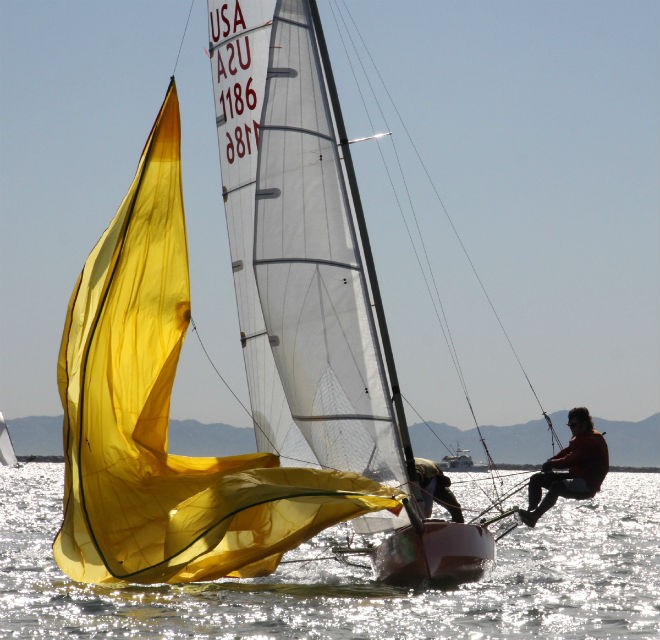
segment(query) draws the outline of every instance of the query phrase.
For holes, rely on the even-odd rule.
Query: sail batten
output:
[[[209,26],[211,38],[209,45],[209,53],[216,53],[219,48],[224,47],[242,37],[246,37],[262,30],[269,31],[272,25],[270,19],[262,24],[252,27],[246,27],[235,33],[231,33],[227,35],[217,35],[217,40],[212,40],[216,35],[213,28],[213,11],[217,8],[212,5],[218,4],[209,0],[209,10],[211,18]],[[274,4],[274,0],[266,0],[269,4]]]
[[[297,75],[297,71],[292,68],[272,68],[268,70],[268,78],[275,77],[282,77],[295,78]]]
[[[335,140],[333,136],[327,133],[320,131],[287,125],[269,125],[263,124],[261,127],[261,131],[279,131],[284,132],[305,134],[313,137],[317,137],[334,143]],[[269,79],[285,77],[281,75],[269,73]],[[295,78],[295,74],[294,76],[286,76],[286,77]]]
[[[323,415],[310,415],[306,416],[300,415],[293,415],[294,419],[306,422],[321,421],[370,421],[391,422],[391,417],[389,416],[366,415],[362,414],[327,414]],[[360,428],[357,424],[356,427]]]
[[[253,179],[246,183],[238,185],[230,189],[223,190],[223,196],[225,200],[231,195],[243,189],[248,189],[255,186],[255,180]]]
[[[340,269],[345,269],[353,271],[360,271],[361,269],[360,265],[321,259],[306,258],[281,257],[283,258],[271,258],[255,259],[252,263],[256,266],[286,264],[306,264],[333,267]]]

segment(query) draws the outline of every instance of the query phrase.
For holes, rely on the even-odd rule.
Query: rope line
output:
[[[407,203],[414,221],[418,240],[424,255],[424,267],[406,217],[380,143],[378,150],[392,190],[399,212],[408,236],[437,319],[474,423],[479,435],[480,441],[488,460],[489,467],[496,472],[497,468],[481,431],[470,396],[468,388],[442,300],[421,229],[415,207],[405,175],[395,141],[391,138],[390,142],[406,195]],[[340,10],[337,9],[345,29],[337,29],[364,108],[372,130],[375,130],[360,84],[357,80],[352,62],[353,57],[349,55],[343,33],[347,33],[352,47],[356,54],[355,58],[359,60],[358,49],[350,34],[351,33]],[[369,52],[365,42],[348,8],[343,6],[347,13],[366,53],[382,84],[401,122],[402,119]],[[360,63],[362,72],[374,99],[377,96],[364,64]],[[387,119],[378,100],[375,101],[381,117],[389,130]],[[493,475],[493,488],[496,496],[498,492]],[[435,295],[434,295],[426,272],[428,271]],[[337,18],[333,11],[333,16],[337,23]],[[422,161],[417,151],[418,161]],[[412,142],[409,133],[407,138]],[[430,178],[427,170],[426,175]]]
[[[477,282],[528,385],[532,394],[549,426],[554,454],[555,443],[563,449],[558,437],[513,343],[458,230],[408,129],[384,80],[346,3],[342,2],[345,11],[380,82],[424,173]],[[397,204],[421,271],[452,360],[465,395],[469,410],[479,434],[480,440],[490,464],[495,468],[494,462],[483,437],[472,403],[442,302],[422,232],[419,225],[416,209],[412,201],[393,136],[389,136],[402,179],[408,202],[433,286],[435,293],[435,298],[431,292],[426,272],[422,266],[420,258],[398,197],[395,193]],[[339,32],[345,51],[346,46],[341,32],[348,33],[354,50],[377,106],[379,112],[388,129],[387,119],[378,100],[364,65],[361,61],[357,48],[350,35],[350,31],[340,9],[338,10],[344,26]],[[389,169],[385,169],[394,192],[394,188]],[[354,76],[352,63],[353,57],[347,55]],[[357,82],[363,104],[365,100]],[[372,119],[367,112],[370,124]],[[379,153],[383,156],[379,146]]]
[[[251,420],[254,426],[264,437],[272,449],[274,453],[282,459],[308,466],[320,466],[321,468],[341,472],[343,470],[326,465],[322,465],[316,460],[312,461],[298,458],[288,455],[282,455],[270,439],[248,408],[237,395],[223,376],[213,361],[201,337],[201,335],[193,318],[191,316],[190,323],[205,356],[210,365],[218,377],[230,393],[239,404]],[[407,488],[408,482],[395,485],[388,485],[394,490],[399,490],[403,491]]]
[[[402,178],[408,206],[410,210],[423,255],[418,250],[414,235],[404,213],[404,207],[400,200],[394,185],[394,180],[387,164],[380,143],[378,149],[416,258],[451,358],[491,470],[490,476],[497,499],[484,514],[496,507],[502,511],[503,501],[524,488],[524,484],[514,492],[500,497],[495,481],[497,469],[479,425],[447,317],[418,218],[404,173],[398,150],[392,138],[392,147],[399,173]],[[553,452],[555,443],[562,446],[513,344],[458,231],[402,118],[383,79],[356,26],[349,9],[344,6],[374,69],[430,185],[474,275],[527,382],[548,424],[552,437]],[[282,455],[245,404],[240,399],[227,382],[211,359],[195,323],[191,317],[191,324],[206,357],[218,377],[250,418],[254,426],[262,435],[276,455]],[[192,0],[176,59],[173,74],[177,68],[195,2]],[[347,50],[342,33],[347,33],[353,48],[358,51],[348,29],[338,29],[343,46]],[[370,125],[373,126],[359,82],[355,79]],[[302,460],[286,455],[287,460],[308,465],[317,465],[317,461]],[[452,452],[426,421],[421,420],[448,451]],[[361,62],[370,91],[375,97],[375,91]],[[475,480],[471,478],[484,494],[488,495]],[[419,415],[409,401],[404,397],[407,404]],[[387,121],[377,99],[382,118]],[[339,8],[342,22],[347,25]],[[402,489],[406,482],[394,488]],[[351,64],[351,70],[355,78],[355,72]],[[334,469],[322,464],[323,468]]]
[[[195,2],[195,0],[191,0],[191,3],[183,33],[180,43],[179,48],[177,55],[172,73],[172,77],[175,75],[184,42],[188,28],[191,16]]]
[[[502,497],[502,501],[506,500],[510,498],[514,495],[523,490],[529,483],[529,479],[527,478],[520,483],[516,485],[506,494]],[[472,523],[481,519],[485,515],[494,509],[498,505],[492,504],[481,512],[469,522]],[[501,507],[500,509],[501,513],[502,511]]]
[[[402,394],[402,397],[406,403],[422,422],[436,439],[448,450],[450,454],[454,453],[441,439],[430,425],[421,415],[417,410],[409,401],[406,396]],[[491,496],[480,486],[475,481],[475,486],[480,489],[485,496],[490,500],[492,500]],[[474,481],[473,475],[469,470],[461,473],[467,473],[471,480]],[[493,474],[489,472],[489,480],[493,479]],[[495,489],[496,497],[497,495],[497,490]]]

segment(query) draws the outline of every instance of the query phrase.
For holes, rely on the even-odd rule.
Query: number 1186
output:
[[[226,157],[229,164],[233,164],[237,157],[241,159],[257,150],[259,135],[259,123],[253,119],[251,126],[247,123],[242,126],[236,126],[233,132],[226,131],[227,144],[226,145]]]

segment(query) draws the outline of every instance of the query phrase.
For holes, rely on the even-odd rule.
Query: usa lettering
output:
[[[241,7],[238,0],[233,7],[233,11],[228,3],[223,3],[220,7],[210,12],[210,21],[211,39],[214,44],[219,42],[221,38],[225,38],[247,28]]]
[[[230,42],[222,49],[217,49],[217,63],[218,67],[217,78],[217,82],[220,83],[227,80],[228,76],[234,76],[241,70],[247,70],[251,64],[251,59],[250,42],[248,36],[244,36],[243,40],[239,39]]]
[[[217,68],[216,77],[219,121],[224,129],[224,154],[227,162],[231,164],[256,152],[259,138],[258,110],[260,106],[251,71],[253,58],[249,34],[241,35],[247,28],[240,2],[234,3],[224,3],[210,13],[210,27],[212,44],[218,45],[215,52]],[[218,43],[228,39],[224,45]]]

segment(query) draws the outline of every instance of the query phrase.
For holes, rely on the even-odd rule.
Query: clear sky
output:
[[[425,1],[364,0],[349,3],[362,32],[546,411],[585,405],[602,418],[640,420],[660,410],[660,4],[656,1]],[[62,413],[56,386],[56,361],[68,299],[85,258],[113,216],[132,179],[142,149],[172,73],[189,8],[188,0],[94,2],[65,0],[58,2],[0,2],[1,128],[0,407],[6,418]],[[182,116],[184,190],[191,260],[193,317],[213,361],[237,394],[247,403],[222,202],[207,45],[206,2],[197,0],[176,73]],[[418,274],[415,259],[388,186],[374,172],[376,142],[353,145],[402,387],[424,418],[467,428],[474,426]],[[436,203],[422,194],[416,207],[479,424],[514,424],[539,417],[539,409]],[[172,416],[247,426],[248,418],[210,368],[192,331],[188,334],[174,392]],[[371,134],[359,100],[346,88],[344,109],[351,138]],[[334,65],[341,89],[350,82],[349,66],[339,54]],[[398,121],[388,122],[398,142],[406,139]],[[328,19],[327,36],[332,49],[341,48]]]

